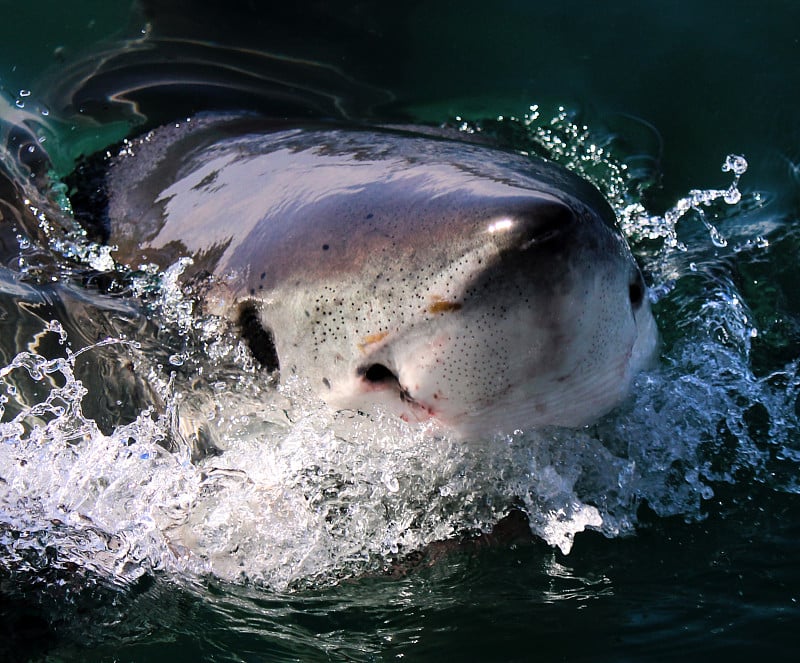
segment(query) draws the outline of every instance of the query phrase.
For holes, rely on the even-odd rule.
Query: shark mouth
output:
[[[433,408],[415,399],[407,388],[401,383],[397,374],[384,364],[380,363],[370,363],[358,368],[357,373],[368,391],[381,392],[394,392],[397,396],[401,405],[400,418],[407,422],[421,422],[437,418],[437,413]],[[397,408],[395,403],[392,409]]]

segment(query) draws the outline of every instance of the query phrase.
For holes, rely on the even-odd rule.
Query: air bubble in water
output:
[[[182,355],[177,353],[171,355],[168,360],[171,365],[176,366],[182,366],[185,362],[185,357]]]
[[[395,493],[400,490],[400,485],[399,481],[396,476],[392,475],[391,473],[385,472],[381,477],[384,484],[390,492]]]

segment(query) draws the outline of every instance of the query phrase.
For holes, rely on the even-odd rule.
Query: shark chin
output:
[[[185,255],[194,258],[187,279],[208,278],[203,304],[207,310],[233,319],[265,372],[280,376],[299,375],[334,409],[379,409],[468,438],[543,426],[583,427],[624,400],[633,379],[655,353],[657,334],[644,279],[606,201],[589,183],[551,162],[420,128],[402,129],[283,123],[251,116],[205,116],[152,131],[100,165],[104,207],[78,216],[104,220],[87,230],[117,248],[117,260],[133,266],[146,260],[166,267]]]

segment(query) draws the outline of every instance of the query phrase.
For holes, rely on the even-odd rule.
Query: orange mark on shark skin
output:
[[[463,307],[461,303],[448,301],[438,296],[432,296],[432,303],[427,308],[428,312],[432,314],[445,313],[459,310]]]
[[[365,352],[367,347],[374,344],[378,343],[385,339],[390,333],[386,331],[366,335],[358,345],[361,352]]]

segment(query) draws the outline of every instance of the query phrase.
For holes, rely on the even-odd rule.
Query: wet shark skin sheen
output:
[[[547,425],[579,427],[592,421],[623,400],[633,378],[653,354],[657,335],[643,278],[605,200],[591,185],[555,164],[497,148],[400,130],[322,126],[291,127],[255,117],[203,117],[147,133],[109,163],[106,176],[108,242],[118,246],[117,259],[132,266],[148,260],[165,267],[186,254],[194,259],[194,274],[212,274],[214,283],[205,296],[206,309],[239,320],[256,356],[283,376],[299,374],[334,408],[365,410],[375,405],[408,421],[426,421],[461,436],[474,437]]]

